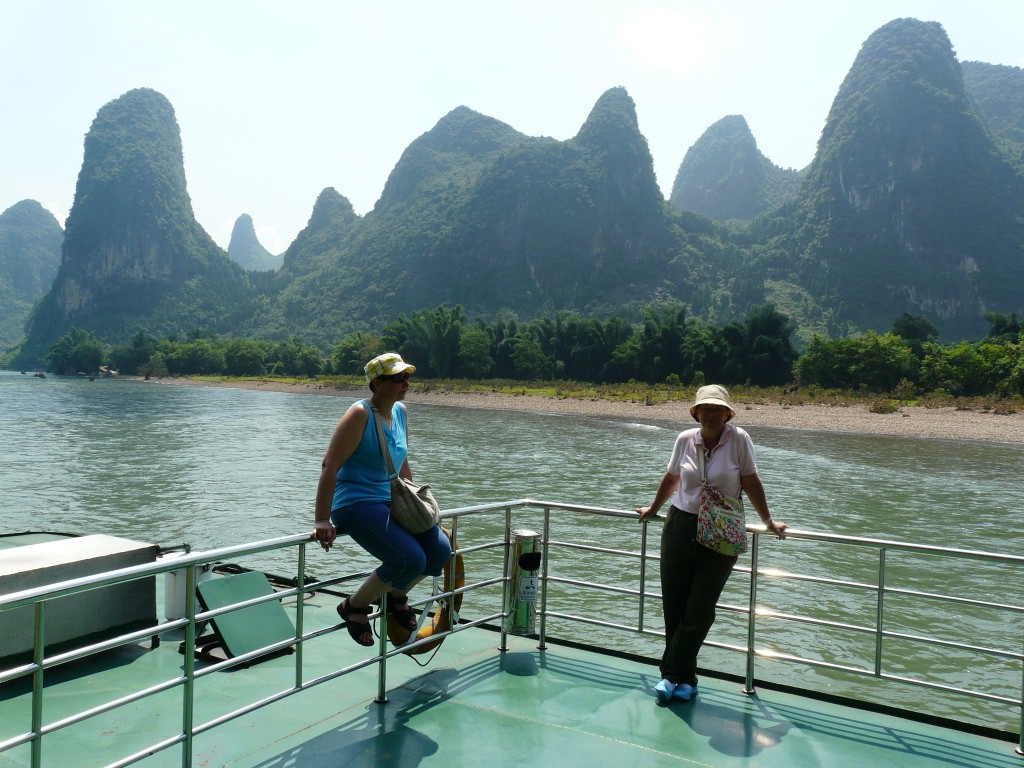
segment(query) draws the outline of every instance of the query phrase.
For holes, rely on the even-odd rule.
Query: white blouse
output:
[[[740,477],[757,473],[753,443],[749,435],[741,428],[727,423],[718,444],[705,460],[708,483],[727,496],[739,498],[741,491]],[[669,473],[680,476],[681,481],[672,498],[672,505],[695,515],[699,507],[701,484],[697,450],[704,450],[704,442],[698,426],[684,431],[677,437],[667,469]]]

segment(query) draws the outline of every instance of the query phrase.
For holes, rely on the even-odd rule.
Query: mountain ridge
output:
[[[47,291],[55,278],[60,263],[61,243],[64,233],[56,218],[36,200],[22,200],[0,213],[0,352],[14,345],[22,339],[24,326],[34,305]]]
[[[687,151],[677,172],[669,200],[676,208],[700,213],[714,219],[749,221],[778,207],[795,197],[803,178],[802,172],[776,166],[758,150],[755,139],[743,115],[730,115],[721,119],[708,128]]]
[[[525,136],[506,124],[461,105],[448,113],[404,150],[373,209],[361,217],[333,187],[320,191],[309,220],[272,273],[246,273],[216,246],[195,220],[185,183],[178,127],[168,100],[148,88],[132,91],[101,109],[90,131],[57,279],[29,322],[26,354],[42,354],[48,341],[73,324],[120,342],[136,330],[173,335],[197,328],[278,339],[299,335],[325,348],[349,333],[382,327],[399,316],[445,304],[462,305],[471,316],[525,318],[562,311],[637,317],[652,303],[681,303],[707,322],[728,323],[767,301],[774,301],[804,329],[831,334],[886,329],[902,311],[926,316],[948,337],[969,337],[982,331],[984,311],[1021,312],[1024,179],[995,137],[1001,127],[1011,137],[1015,116],[996,99],[983,115],[947,37],[939,24],[898,18],[867,38],[834,99],[816,153],[795,194],[770,199],[769,161],[759,152],[743,116],[728,116],[709,128],[691,150],[712,169],[697,180],[706,190],[733,185],[734,210],[682,210],[661,194],[631,96],[620,86],[601,94],[575,136],[566,140]]]
[[[1017,311],[1020,305],[1019,287],[1024,279],[1024,230],[1016,213],[1024,206],[1024,179],[1004,161],[970,104],[949,39],[939,24],[898,18],[869,36],[836,95],[818,146],[778,251],[786,255],[773,264],[770,274],[793,283],[833,307],[838,320],[852,328],[878,327],[878,319],[908,312],[932,318],[946,335],[969,337],[984,332],[983,313],[989,309]]]
[[[227,251],[228,257],[245,269],[251,271],[272,271],[277,269],[283,264],[283,257],[274,255],[267,250],[258,239],[252,217],[248,214],[243,213],[237,218],[232,230]]]
[[[84,157],[63,239],[61,263],[52,286],[33,311],[26,325],[27,352],[38,356],[72,325],[121,341],[141,329],[158,334],[177,334],[197,325],[226,330],[250,310],[251,291],[243,270],[229,258],[195,220],[186,186],[179,128],[170,102],[158,92],[146,88],[133,90],[101,107],[84,141]]]

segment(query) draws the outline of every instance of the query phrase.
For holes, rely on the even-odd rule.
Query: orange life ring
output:
[[[421,626],[414,639],[411,632],[400,626],[392,615],[387,615],[387,635],[392,644],[399,647],[411,642],[422,640],[445,633],[451,629],[453,612],[456,620],[462,604],[463,594],[458,591],[453,599],[445,598],[437,600],[438,605],[430,622]],[[465,586],[465,572],[462,554],[455,554],[445,565],[443,577],[443,591],[459,590]],[[432,642],[427,642],[405,651],[409,655],[419,655],[437,648],[443,641],[445,637],[440,637]],[[455,546],[451,531],[441,528],[452,542],[453,550]],[[454,562],[454,575],[452,572]]]

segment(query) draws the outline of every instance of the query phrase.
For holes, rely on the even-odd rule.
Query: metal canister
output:
[[[541,564],[540,534],[531,530],[517,529],[512,531],[509,545],[512,549],[506,581],[503,630],[510,634],[526,636],[533,634],[535,630],[536,606],[539,588],[538,572]]]

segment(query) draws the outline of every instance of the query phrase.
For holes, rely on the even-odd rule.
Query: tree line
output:
[[[436,379],[567,380],[596,383],[640,382],[697,385],[710,381],[763,387],[793,385],[905,394],[940,392],[955,396],[1024,394],[1024,344],[1021,321],[1016,314],[988,313],[989,334],[982,340],[940,344],[936,327],[924,317],[903,313],[886,333],[869,332],[839,339],[812,336],[801,353],[794,347],[794,323],[771,304],[753,308],[743,320],[719,327],[690,316],[684,304],[648,306],[640,323],[614,316],[602,320],[565,311],[523,322],[511,317],[469,321],[462,306],[443,306],[397,317],[377,333],[357,332],[342,338],[328,353],[297,338],[280,341],[219,337],[212,332],[194,331],[183,338],[157,338],[139,330],[128,344],[110,347],[93,334],[73,327],[48,351],[48,369],[61,375],[96,371],[105,364],[126,374],[151,376],[196,375],[313,377],[325,375],[361,375],[364,362],[384,351],[397,351],[417,366],[417,376]]]

